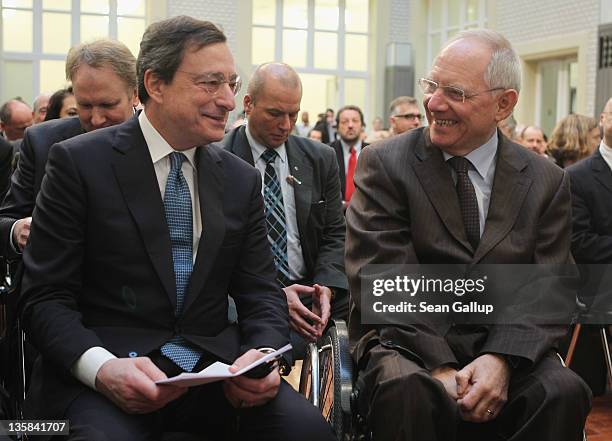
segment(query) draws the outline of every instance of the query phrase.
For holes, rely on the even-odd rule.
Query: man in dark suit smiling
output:
[[[224,35],[214,24],[182,16],[151,24],[144,34],[137,65],[139,95],[145,110],[123,124],[81,135],[53,146],[34,214],[29,245],[24,251],[24,323],[29,336],[41,354],[35,366],[27,403],[30,417],[70,419],[70,439],[105,440],[147,440],[170,428],[224,440],[237,430],[239,439],[278,440],[334,439],[331,431],[315,408],[280,380],[278,369],[273,368],[262,378],[239,377],[189,389],[157,385],[155,381],[186,371],[197,371],[217,360],[232,362],[234,371],[289,341],[286,299],[274,281],[275,270],[266,236],[259,173],[212,142],[222,138],[228,113],[241,84]],[[234,327],[227,322],[228,292],[236,301],[239,323]]]

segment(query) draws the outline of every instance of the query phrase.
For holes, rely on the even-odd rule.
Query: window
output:
[[[329,107],[336,109],[345,104],[355,104],[367,112],[368,70],[369,19],[369,0],[252,0],[253,9],[252,22],[252,64],[256,65],[271,61],[281,61],[290,65],[299,72],[304,88],[301,106],[302,110],[310,111],[311,123],[316,122],[316,115]]]
[[[536,111],[535,124],[541,127],[549,135],[560,120],[569,114],[576,113],[577,107],[576,99],[577,91],[578,73],[577,71],[578,65],[576,56],[556,59],[549,59],[538,62],[536,80],[536,103],[535,107]]]
[[[452,37],[461,30],[475,28],[485,28],[487,23],[486,14],[486,0],[429,0],[428,19],[428,60],[430,64],[446,41]]]
[[[124,42],[137,57],[139,43],[145,28],[145,14],[146,0],[0,0],[0,29],[2,29],[0,55],[0,98],[2,102],[14,96],[20,96],[30,103],[40,92],[52,92],[66,85],[64,69],[66,55],[70,47],[80,42],[102,37],[111,37]]]

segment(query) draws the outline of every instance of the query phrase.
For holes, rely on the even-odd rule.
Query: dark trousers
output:
[[[102,395],[92,390],[87,390],[79,395],[72,403],[64,417],[70,421],[70,434],[66,439],[84,441],[134,441],[159,440],[164,432],[186,432],[200,436],[207,440],[254,440],[303,441],[320,440],[331,441],[335,440],[331,427],[324,421],[319,411],[290,387],[286,382],[282,381],[277,397],[263,406],[236,410],[226,400],[222,390],[221,382],[191,388],[189,392],[159,411],[144,415],[134,415],[125,413]]]
[[[468,423],[461,420],[457,404],[447,393],[441,382],[431,377],[430,373],[394,350],[377,344],[362,359],[363,370],[358,373],[359,396],[358,405],[360,414],[365,417],[367,429],[372,433],[371,439],[378,441],[452,441],[456,440],[483,441],[509,440],[514,441],[582,441],[582,430],[591,405],[591,393],[583,381],[569,369],[562,367],[556,354],[552,353],[531,369],[514,371],[509,386],[507,402],[495,420],[485,423]]]

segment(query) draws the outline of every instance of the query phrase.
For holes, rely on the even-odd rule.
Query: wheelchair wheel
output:
[[[319,408],[324,418],[329,422],[337,436],[338,440],[350,440],[352,416],[350,404],[352,389],[353,365],[349,350],[348,333],[344,320],[331,320],[328,328],[317,344],[308,344],[301,372],[299,390],[313,405]]]

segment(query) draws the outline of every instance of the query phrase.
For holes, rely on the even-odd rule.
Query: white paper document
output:
[[[256,361],[234,373],[229,372],[230,365],[220,362],[216,362],[201,371],[197,373],[182,373],[177,376],[162,380],[156,381],[156,384],[172,384],[178,386],[187,387],[201,385],[233,377],[239,376],[260,365],[278,357],[292,348],[291,343],[271,353],[264,356]]]

